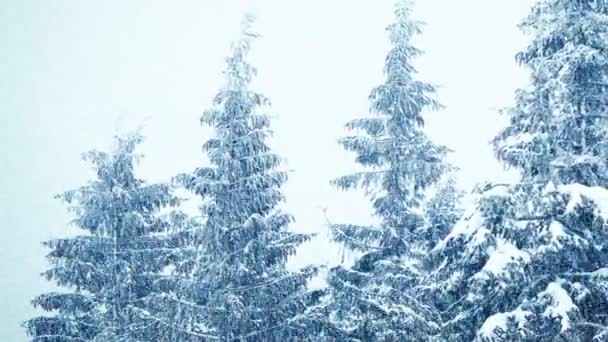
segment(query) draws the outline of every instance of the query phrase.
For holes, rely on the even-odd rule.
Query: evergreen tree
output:
[[[52,267],[42,275],[67,290],[42,294],[33,300],[33,305],[49,312],[49,315],[34,318],[23,323],[27,333],[33,341],[56,342],[79,341],[151,341],[156,339],[147,333],[147,326],[151,323],[146,316],[140,313],[146,310],[143,299],[149,294],[155,274],[160,273],[167,265],[170,259],[165,253],[165,233],[170,225],[170,220],[158,215],[159,209],[177,205],[179,200],[171,194],[171,187],[165,184],[148,184],[135,176],[133,168],[139,155],[135,153],[135,147],[143,139],[138,133],[117,139],[117,147],[113,154],[91,150],[83,157],[93,163],[97,178],[86,185],[58,196],[67,203],[76,215],[74,224],[82,231],[80,235],[51,240],[44,243],[51,250],[47,257]]]
[[[292,324],[293,319],[305,309],[305,290],[308,279],[315,274],[313,266],[294,273],[286,269],[286,262],[300,244],[310,239],[310,235],[293,233],[287,228],[294,218],[279,208],[284,198],[279,188],[287,181],[287,172],[280,170],[281,158],[272,152],[266,141],[271,134],[269,115],[264,112],[264,107],[270,103],[263,95],[252,90],[250,84],[256,71],[247,61],[250,45],[257,36],[251,30],[252,17],[246,16],[241,39],[233,44],[231,54],[226,60],[225,78],[227,83],[213,99],[213,108],[204,112],[201,122],[213,128],[215,135],[205,143],[203,148],[210,160],[210,166],[201,167],[192,173],[178,177],[186,188],[205,200],[203,211],[205,218],[200,236],[196,239],[200,244],[200,252],[193,255],[193,268],[176,269],[170,293],[161,295],[156,315],[166,322],[172,322],[175,336],[194,341],[203,340],[240,341],[284,341],[297,340],[298,328]]]
[[[533,40],[516,58],[531,71],[531,86],[517,92],[514,107],[507,110],[511,122],[492,142],[498,159],[521,173],[521,180],[516,184],[495,184],[480,188],[476,203],[455,226],[447,238],[434,249],[434,257],[442,260],[435,274],[439,283],[436,300],[446,319],[444,339],[452,341],[570,341],[608,341],[608,267],[608,232],[606,223],[608,192],[608,92],[608,3],[604,0],[539,0],[521,27],[533,35]]]
[[[350,270],[340,266],[331,270],[328,277],[328,287],[315,308],[309,310],[310,325],[328,340],[379,341],[425,341],[438,330],[437,318],[431,308],[417,299],[413,289],[418,280],[417,251],[425,246],[416,232],[425,224],[422,207],[425,191],[439,180],[450,167],[444,160],[447,148],[432,143],[421,129],[424,123],[422,114],[425,109],[438,109],[441,105],[433,98],[434,86],[417,80],[412,60],[422,52],[410,44],[412,37],[420,32],[419,23],[410,18],[410,2],[398,0],[395,11],[396,21],[388,27],[392,47],[386,58],[384,83],[374,88],[369,96],[372,115],[350,121],[346,125],[354,134],[341,139],[340,143],[346,150],[356,153],[356,162],[362,167],[363,171],[341,177],[332,182],[335,186],[343,190],[362,188],[370,199],[375,215],[380,221],[378,225],[335,224],[330,226],[335,241],[360,254]]]

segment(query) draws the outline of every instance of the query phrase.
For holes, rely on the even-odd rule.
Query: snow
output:
[[[456,223],[451,231],[444,239],[435,246],[434,251],[444,249],[449,241],[464,236],[472,236],[471,242],[476,246],[486,241],[486,237],[491,233],[488,229],[484,227],[484,219],[479,206],[480,200],[485,197],[498,196],[508,196],[508,191],[511,187],[502,184],[492,186],[492,183],[485,183],[477,186],[480,188],[490,188],[475,196],[469,200],[471,204],[467,206],[468,208],[460,220]]]
[[[327,270],[324,270],[318,274],[310,279],[308,282],[307,286],[308,290],[312,291],[316,290],[320,290],[324,289],[328,287],[327,278]]]
[[[488,237],[491,233],[488,229],[484,227],[480,227],[475,233],[471,241],[470,247],[475,247],[480,245],[487,241]]]
[[[601,268],[597,270],[591,273],[593,277],[604,278],[608,278],[608,268]]]
[[[502,313],[498,313],[491,316],[487,318],[477,334],[484,338],[491,338],[495,337],[496,330],[500,328],[505,330],[508,322],[510,318],[515,320],[520,328],[527,322],[527,317],[532,314],[530,311],[526,311],[521,309],[520,307],[515,310],[510,312]]]
[[[568,236],[567,235],[563,225],[560,223],[556,221],[552,221],[550,225],[548,230],[550,235],[551,242],[550,243],[559,247],[561,246],[561,243],[559,242],[560,238]]]
[[[573,289],[573,293],[576,294],[574,298],[576,302],[580,302],[584,300],[587,297],[592,294],[590,290],[585,286],[579,282],[575,282],[571,284],[571,285]]]
[[[453,272],[449,277],[446,282],[448,288],[452,288],[461,283],[462,279],[463,279],[464,273],[460,271],[455,271],[457,272]]]
[[[482,269],[483,272],[499,275],[505,272],[506,267],[511,264],[521,261],[525,262],[529,261],[530,257],[529,253],[526,252],[519,249],[511,243],[499,237],[496,241],[496,248],[492,251],[488,260]]]
[[[552,181],[549,181],[545,187],[543,193],[545,194],[557,191],[557,189],[555,185]]]
[[[559,249],[563,247],[562,242],[567,241],[570,243],[574,243],[577,245],[582,245],[586,243],[586,240],[577,235],[569,234],[564,226],[564,225],[557,221],[552,221],[546,233],[549,237],[549,241],[548,245],[541,246],[538,248],[538,252],[543,252],[547,250],[552,250]]]
[[[594,278],[608,278],[608,267],[603,267],[605,268],[600,268],[595,271],[589,272],[585,272],[571,273],[574,275],[578,276],[582,276]]]
[[[560,223],[556,221],[553,221],[550,225],[549,230],[552,240],[556,240],[560,237],[565,235],[564,226]]]
[[[453,239],[457,239],[458,237],[463,236],[471,235],[477,232],[478,230],[483,229],[483,217],[479,211],[475,210],[475,212],[467,214],[455,224],[453,228],[447,236],[435,246],[434,251],[437,251],[445,248],[448,242]]]
[[[499,196],[509,196],[509,190],[511,189],[511,185],[499,184],[494,184],[492,188],[482,193],[482,197]]]
[[[516,145],[525,144],[530,142],[534,140],[535,137],[539,136],[539,134],[535,134],[535,135],[528,133],[519,133],[519,134],[511,136],[508,137],[504,143],[504,145],[508,147]]]
[[[586,197],[592,200],[598,207],[600,214],[604,219],[608,219],[608,190],[601,187],[590,187],[577,183],[562,185],[558,186],[558,191],[570,195],[570,200],[567,207],[568,212],[573,211],[575,207],[582,202],[582,197]]]
[[[458,221],[450,233],[445,240],[456,237],[462,235],[467,235],[473,232],[483,225],[483,219],[477,211],[476,213]]]
[[[541,296],[545,295],[551,297],[551,305],[545,310],[544,315],[545,317],[560,318],[561,324],[561,332],[567,331],[570,327],[570,320],[568,316],[568,313],[577,309],[576,305],[573,302],[568,293],[564,290],[559,282],[552,282],[547,287],[547,289],[540,294]]]

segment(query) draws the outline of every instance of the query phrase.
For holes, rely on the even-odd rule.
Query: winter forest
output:
[[[272,101],[255,80],[275,78],[273,70],[258,68],[250,56],[265,38],[256,28],[261,20],[253,10],[244,15],[223,62],[222,83],[199,116],[202,140],[196,168],[183,170],[162,181],[150,180],[138,173],[138,164],[147,157],[140,150],[154,137],[146,133],[146,126],[115,134],[112,149],[82,150],[83,167],[91,170],[89,179],[56,195],[71,217],[59,235],[43,242],[47,266],[40,276],[51,285],[31,299],[32,316],[19,325],[29,341],[43,342],[250,341],[451,341],[460,342],[537,341],[608,342],[608,0],[533,0],[517,28],[528,38],[525,46],[512,57],[526,74],[525,86],[513,90],[509,106],[496,108],[506,123],[488,143],[498,164],[516,175],[513,182],[493,181],[490,174],[471,189],[458,186],[459,166],[449,160],[454,149],[430,137],[426,124],[428,116],[441,117],[446,107],[437,92],[442,85],[421,76],[415,64],[429,57],[416,43],[428,26],[417,18],[414,0],[393,0],[392,20],[384,25],[387,48],[377,84],[368,84],[368,112],[353,114],[343,125],[342,136],[328,137],[347,153],[352,168],[331,179],[317,179],[348,196],[362,196],[373,217],[371,221],[327,214],[332,208],[317,208],[323,215],[325,236],[292,229],[299,218],[285,206],[285,188],[290,181],[289,157],[274,149],[275,117]],[[328,254],[309,242],[325,237],[340,250],[342,261],[334,265],[320,263],[289,265],[299,253]],[[465,134],[476,134],[473,122]],[[315,102],[302,93],[302,101]]]

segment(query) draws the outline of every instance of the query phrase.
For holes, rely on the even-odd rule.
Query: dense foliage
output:
[[[605,1],[577,0],[543,0],[536,3],[531,13],[522,24],[522,28],[533,35],[530,45],[517,55],[517,60],[531,71],[531,87],[517,91],[514,107],[507,110],[511,123],[492,141],[498,159],[521,173],[521,181],[516,184],[492,185],[480,190],[476,207],[472,208],[437,248],[435,256],[444,260],[436,274],[439,285],[438,303],[445,311],[447,340],[468,341],[474,338],[485,341],[603,341],[608,339],[606,310],[608,306],[606,265],[608,258],[606,215],[608,149],[606,76],[608,71],[608,5]]]
[[[399,0],[395,10],[395,22],[387,28],[392,46],[386,58],[384,83],[374,88],[369,96],[372,115],[352,120],[345,125],[354,134],[340,139],[340,143],[346,150],[356,153],[356,160],[362,171],[343,176],[333,181],[334,186],[344,190],[362,188],[368,196],[379,224],[371,226],[352,224],[334,224],[330,227],[335,241],[361,254],[351,268],[337,267],[329,271],[328,288],[320,299],[320,303],[311,311],[311,318],[323,335],[339,339],[363,341],[417,341],[424,340],[439,331],[438,316],[431,307],[417,299],[413,289],[419,278],[418,250],[426,245],[425,237],[417,233],[425,224],[422,206],[426,190],[437,182],[450,167],[444,160],[448,148],[432,143],[423,131],[423,110],[441,107],[433,97],[434,87],[416,79],[416,71],[412,65],[413,59],[422,53],[411,44],[412,37],[420,32],[419,23],[410,18],[411,3]]]
[[[246,60],[252,42],[256,35],[251,32],[251,16],[246,16],[241,39],[233,44],[231,54],[226,60],[226,84],[213,99],[213,108],[204,112],[201,122],[213,128],[215,134],[202,146],[212,165],[199,168],[192,173],[179,176],[179,180],[189,190],[206,201],[203,211],[205,217],[200,236],[192,242],[201,248],[199,253],[191,254],[193,267],[177,269],[168,286],[172,294],[161,294],[162,305],[158,305],[159,314],[167,321],[180,317],[175,324],[179,326],[168,338],[179,336],[191,339],[233,341],[284,341],[293,339],[299,330],[292,323],[293,318],[305,309],[307,297],[305,290],[308,279],[316,273],[313,266],[297,272],[287,271],[286,262],[300,244],[310,239],[310,235],[293,233],[288,226],[294,217],[279,208],[283,198],[280,188],[287,179],[287,173],[280,169],[281,158],[272,151],[266,141],[271,134],[270,117],[264,110],[269,101],[261,94],[250,89],[250,84],[256,71]]]
[[[168,244],[167,232],[170,225],[170,219],[158,215],[159,209],[177,205],[179,200],[171,194],[171,187],[165,184],[148,184],[134,176],[134,164],[138,156],[135,152],[135,148],[142,138],[138,133],[118,139],[116,150],[110,154],[93,150],[83,156],[93,163],[97,177],[84,186],[60,195],[76,216],[73,222],[82,233],[76,236],[55,239],[45,242],[45,246],[51,250],[47,257],[52,267],[42,275],[57,284],[64,291],[45,293],[35,298],[32,303],[50,314],[34,318],[24,323],[28,334],[35,341],[53,342],[76,341],[139,341],[154,340],[154,336],[148,335],[147,326],[152,323],[142,312],[146,307],[144,299],[150,294],[155,279],[170,262],[170,255],[165,248]]]
[[[269,100],[252,87],[256,69],[248,62],[252,42],[258,37],[252,30],[252,16],[245,16],[240,39],[233,43],[225,64],[225,82],[200,120],[214,132],[202,147],[210,163],[175,178],[175,184],[149,184],[136,177],[134,169],[139,156],[134,150],[143,137],[138,133],[118,138],[113,153],[90,151],[84,158],[93,164],[96,177],[84,186],[60,195],[75,215],[74,224],[80,233],[46,241],[50,268],[42,274],[61,290],[40,294],[32,303],[45,314],[22,323],[32,341],[51,342],[86,341],[459,341],[608,341],[608,0],[537,0],[521,27],[533,39],[515,58],[530,72],[530,86],[516,91],[513,107],[504,110],[510,122],[491,142],[497,159],[521,177],[513,184],[482,183],[470,194],[471,206],[462,208],[463,194],[448,173],[454,169],[446,160],[449,148],[433,143],[424,130],[425,112],[441,109],[433,85],[419,81],[413,61],[423,53],[411,43],[420,30],[420,23],[412,19],[410,1],[397,0],[394,22],[387,27],[391,45],[385,60],[384,81],[369,93],[370,114],[347,122],[348,135],[338,140],[343,149],[354,154],[357,171],[331,181],[338,190],[362,190],[369,200],[376,224],[329,224],[332,239],[355,254],[354,264],[327,268],[327,285],[310,291],[306,285],[317,272],[316,265],[295,271],[287,268],[287,260],[312,236],[289,230],[294,218],[282,210],[284,198],[281,188],[288,179],[280,157],[271,150]],[[202,201],[200,217],[190,217],[175,209],[182,201],[172,193],[177,184]]]

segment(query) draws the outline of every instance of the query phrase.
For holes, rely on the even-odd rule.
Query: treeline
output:
[[[306,287],[323,266],[313,265],[294,271],[286,268],[286,262],[311,235],[294,233],[288,228],[295,218],[280,209],[287,173],[266,141],[272,133],[268,98],[249,87],[257,72],[247,61],[251,45],[258,37],[252,29],[252,16],[245,16],[240,39],[233,44],[224,69],[225,82],[200,120],[214,131],[202,147],[210,162],[165,183],[150,184],[133,173],[140,155],[135,150],[143,138],[140,132],[118,137],[112,152],[92,151],[84,155],[96,172],[96,177],[83,186],[57,196],[70,208],[81,234],[47,241],[49,269],[42,275],[63,290],[41,294],[31,302],[48,313],[22,323],[32,342],[99,341],[608,341],[608,71],[608,0],[538,0],[520,26],[532,39],[515,59],[531,73],[528,87],[515,91],[514,106],[503,109],[510,122],[491,142],[497,159],[520,174],[518,182],[507,184],[482,183],[471,192],[472,205],[464,209],[453,175],[457,169],[445,161],[450,148],[432,142],[424,131],[424,114],[443,109],[431,84],[420,80],[411,62],[423,53],[412,44],[412,37],[420,32],[420,23],[411,18],[411,3],[397,0],[394,20],[387,28],[391,45],[385,61],[384,82],[370,90],[370,113],[345,123],[348,133],[338,143],[354,155],[359,171],[330,181],[337,189],[365,191],[378,223],[372,226],[353,222],[327,225],[334,241],[357,253],[352,266],[337,266],[326,271],[327,286],[318,290]],[[182,212],[178,189],[185,189],[202,200],[201,217],[192,217]]]

